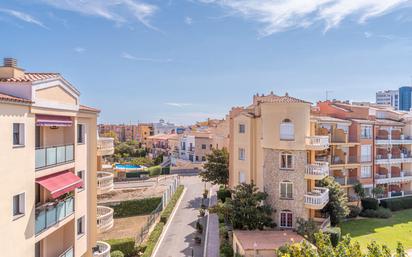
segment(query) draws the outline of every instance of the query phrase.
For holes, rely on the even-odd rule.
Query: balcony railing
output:
[[[112,173],[108,172],[98,171],[97,174],[97,194],[101,194],[106,193],[112,190],[113,190],[114,186],[113,180],[114,176]]]
[[[341,185],[353,185],[357,183],[358,182],[357,178],[351,177],[335,177],[335,181],[339,183]]]
[[[45,168],[62,164],[74,161],[74,147],[73,143],[68,145],[39,148],[35,149],[35,166],[36,170]]]
[[[99,137],[97,143],[97,154],[100,156],[114,155],[114,138],[108,137]]]
[[[63,201],[57,202],[52,202],[44,204],[36,208],[35,213],[36,211],[35,218],[35,234],[37,235],[71,215],[74,211],[74,197],[69,197]]]
[[[104,206],[97,206],[97,224],[98,232],[101,233],[110,230],[113,226],[114,223],[113,218],[113,214],[114,210],[112,208]]]
[[[395,163],[393,164],[400,163],[412,163],[412,155],[409,153],[402,153],[399,155],[394,155],[390,153],[389,153],[385,155],[380,155],[379,153],[376,157],[376,164],[384,164]]]
[[[65,251],[65,252],[58,256],[61,257],[73,257],[74,255],[74,251],[73,247],[70,247],[70,248]]]
[[[306,166],[305,173],[305,177],[312,179],[322,179],[327,176],[328,176],[329,172],[329,163],[327,162],[323,162],[319,161],[312,164],[307,164]]]
[[[101,241],[97,241],[96,245],[97,246],[93,248],[93,257],[110,257],[110,252],[111,248],[109,244],[105,242]]]
[[[400,135],[400,137],[394,137],[390,135],[389,135],[385,137],[381,137],[377,136],[375,141],[377,145],[387,145],[396,144],[394,145],[403,144],[412,144],[412,138],[408,136]]]
[[[382,195],[378,196],[379,200],[381,200],[391,198],[397,198],[406,196],[410,196],[412,195],[412,191],[390,191],[392,192],[388,192]]]
[[[400,176],[392,176],[394,175],[390,173],[386,174],[377,174],[375,175],[375,179],[377,184],[398,183],[400,183],[412,181],[412,172],[408,171],[401,171],[399,175]]]
[[[329,199],[329,190],[328,188],[318,187],[314,187],[312,191],[313,192],[309,192],[304,196],[305,200],[305,203],[306,207],[313,209],[321,209],[328,203]]]
[[[306,144],[309,149],[316,150],[321,150],[325,149],[329,147],[329,136],[308,136],[310,137],[306,137]]]

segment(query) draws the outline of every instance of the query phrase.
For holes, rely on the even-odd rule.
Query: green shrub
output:
[[[234,253],[232,246],[227,242],[223,242],[225,243],[221,244],[220,249],[220,257],[233,257]]]
[[[373,210],[377,210],[379,206],[379,203],[377,199],[373,198],[364,198],[360,200],[362,201],[361,202],[363,210],[371,209]]]
[[[231,193],[229,189],[224,188],[220,188],[217,192],[217,198],[223,202],[221,203],[224,203],[226,199],[226,198],[230,198],[231,197]]]
[[[153,166],[148,168],[149,174],[149,176],[156,176],[160,175],[162,171],[162,167],[160,166]]]
[[[124,257],[124,256],[123,252],[122,252],[118,250],[111,252],[110,255],[112,257]]]
[[[397,211],[399,210],[412,208],[412,197],[404,197],[400,198],[396,198],[388,199],[381,200],[381,205],[382,207],[390,209],[392,211]]]
[[[116,205],[111,206],[114,210],[114,218],[130,217],[131,216],[146,215],[151,213],[159,205],[161,201],[161,197],[155,197],[153,198],[140,199],[136,200],[124,201]]]
[[[125,257],[131,257],[135,256],[136,252],[135,246],[135,242],[134,238],[126,238],[122,239],[113,239],[105,241],[111,246],[111,251],[119,251],[124,254]]]
[[[170,166],[166,167],[163,167],[162,170],[161,174],[165,175],[170,174],[170,169],[171,171]]]
[[[153,254],[152,253],[163,230],[164,224],[163,222],[159,222],[155,227],[151,233],[147,241],[146,247],[144,253],[141,257],[149,257]]]
[[[381,207],[376,210],[370,209],[363,210],[359,215],[363,217],[378,218],[382,218],[386,219],[391,217],[392,216],[392,212],[388,209],[386,209],[382,207]]]
[[[329,227],[331,228],[327,228],[325,231],[326,234],[329,234],[332,245],[335,247],[337,246],[341,239],[341,231],[340,227]]]
[[[161,222],[166,223],[172,212],[175,206],[183,191],[184,187],[185,186],[180,185],[177,189],[175,193],[167,206],[161,215]]]
[[[354,218],[358,217],[360,212],[361,212],[361,209],[357,206],[349,205],[348,207],[350,211],[348,215],[347,214],[347,218]]]

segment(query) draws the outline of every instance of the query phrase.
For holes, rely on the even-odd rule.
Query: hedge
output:
[[[167,206],[164,210],[161,215],[161,222],[166,223],[172,212],[179,198],[183,191],[184,187],[183,185],[180,185],[177,189],[175,193]]]
[[[391,211],[382,207],[381,207],[376,210],[370,209],[363,210],[359,215],[362,217],[377,218],[382,218],[386,219],[391,217],[392,215]]]
[[[158,165],[157,166],[153,166],[148,168],[149,174],[149,176],[156,176],[160,175],[162,171],[162,167]]]
[[[171,170],[170,166],[166,166],[168,167],[163,167],[162,169],[162,173],[160,174],[165,175],[170,174],[170,170]]]
[[[381,200],[381,205],[382,207],[390,209],[392,211],[398,211],[400,210],[412,208],[412,197],[404,197],[400,198],[396,198],[388,199]]]
[[[124,256],[123,252],[122,252],[118,250],[111,252],[110,255],[112,257],[124,257]]]
[[[325,233],[330,235],[331,242],[334,247],[336,247],[340,241],[341,239],[341,229],[338,227],[330,227],[325,230]]]
[[[131,257],[135,256],[136,252],[135,246],[135,242],[134,238],[125,238],[123,239],[115,239],[107,240],[106,242],[111,246],[111,250],[112,252],[116,251],[120,251],[123,253],[125,257]]]
[[[150,257],[162,232],[165,224],[163,222],[159,222],[155,227],[151,233],[148,239],[144,253],[141,257]]]
[[[226,199],[226,198],[230,198],[231,197],[231,193],[229,189],[224,188],[220,188],[217,192],[217,198],[223,202],[221,203],[224,203]]]
[[[360,200],[362,201],[361,202],[363,210],[371,209],[373,210],[377,210],[379,206],[379,203],[377,199],[373,198],[364,198]]]
[[[161,197],[155,197],[151,198],[141,199],[136,200],[132,200],[120,202],[119,204],[111,206],[114,210],[114,218],[130,217],[131,216],[146,215],[151,213],[159,205],[161,201]]]
[[[361,209],[357,206],[349,205],[348,207],[350,211],[348,215],[347,214],[347,218],[354,218],[358,217],[360,212],[361,212]]]

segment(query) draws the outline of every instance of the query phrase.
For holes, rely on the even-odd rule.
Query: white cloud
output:
[[[193,23],[193,19],[192,18],[187,16],[188,17],[185,17],[184,21],[187,25],[191,25]]]
[[[46,26],[40,21],[36,19],[30,15],[29,14],[14,10],[10,9],[8,9],[0,8],[0,12],[7,14],[18,19],[28,23],[31,23],[46,29],[50,29]]]
[[[82,53],[86,51],[86,49],[82,47],[76,47],[75,46],[74,51],[78,53]]]
[[[187,103],[173,102],[166,102],[165,105],[166,105],[182,108],[187,106],[191,106],[192,105],[191,103]]]
[[[126,52],[123,52],[121,55],[122,58],[130,60],[139,61],[156,62],[163,63],[172,62],[173,60],[169,58],[165,59],[148,58],[142,57],[137,57],[133,55]]]
[[[365,38],[369,38],[372,37],[372,33],[370,32],[364,32],[364,34]]]
[[[255,20],[265,25],[259,32],[264,36],[296,28],[305,28],[321,21],[325,23],[325,31],[337,26],[345,19],[353,15],[359,23],[363,23],[371,18],[386,14],[396,8],[411,7],[412,0],[198,0],[204,3],[211,4],[216,4],[223,7],[232,12],[245,18]]]
[[[100,17],[109,20],[113,21],[119,24],[130,22],[130,15],[148,27],[153,28],[150,24],[148,18],[154,14],[158,10],[157,6],[143,2],[139,0],[83,0],[81,1],[77,0],[43,0],[43,2],[56,8],[76,12],[85,15]]]

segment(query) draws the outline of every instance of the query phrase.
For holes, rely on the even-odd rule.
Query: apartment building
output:
[[[154,134],[154,129],[153,124],[147,123],[139,123],[138,126],[137,135],[138,141],[144,144],[148,144],[147,140],[149,136],[153,136]]]
[[[96,242],[96,188],[97,150],[96,121],[99,111],[80,104],[79,91],[58,73],[38,73],[26,72],[17,66],[16,60],[7,58],[0,70],[0,146],[0,160],[2,164],[0,196],[0,208],[2,212],[0,219],[0,233],[2,237],[2,256],[47,257],[109,256],[110,249],[106,243]]]
[[[160,119],[159,122],[155,123],[152,124],[153,128],[153,133],[154,135],[163,134],[171,134],[176,133],[177,126],[175,124],[168,122],[166,122],[162,119]]]
[[[103,136],[107,133],[114,132],[118,141],[124,142],[134,140],[138,140],[138,125],[134,125],[132,124],[128,125],[124,124],[99,124],[98,127],[99,135]]]
[[[316,135],[312,129],[311,116],[311,103],[287,95],[279,96],[272,93],[268,95],[255,95],[251,106],[233,108],[229,114],[230,139],[229,144],[230,157],[229,174],[229,183],[232,188],[241,183],[249,183],[253,181],[260,189],[268,193],[267,202],[277,211],[273,214],[273,218],[280,228],[296,228],[296,222],[298,218],[308,219],[313,218],[322,227],[326,226],[329,220],[320,213],[329,200],[329,194],[328,189],[317,186],[316,181],[320,180],[329,175],[329,163],[324,160],[316,160],[316,156],[329,148],[329,136]]]
[[[206,161],[206,155],[211,153],[213,146],[213,141],[211,133],[197,132],[192,132],[182,135],[180,138],[179,159],[186,160],[193,162],[202,162]]]
[[[394,107],[395,109],[399,109],[399,90],[386,90],[384,91],[378,91],[376,94],[376,104],[390,106]]]

